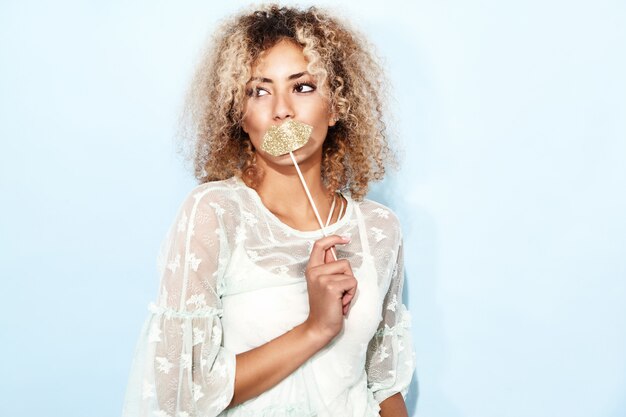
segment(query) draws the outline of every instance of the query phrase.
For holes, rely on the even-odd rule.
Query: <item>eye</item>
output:
[[[246,95],[249,97],[259,97],[264,96],[269,94],[269,93],[266,89],[259,87],[254,87],[246,90]]]
[[[315,91],[316,87],[313,84],[309,83],[297,83],[294,87],[294,91],[300,93],[306,93],[310,92]]]
[[[254,89],[254,96],[259,97],[269,94],[269,92],[263,88],[257,87],[255,88]]]

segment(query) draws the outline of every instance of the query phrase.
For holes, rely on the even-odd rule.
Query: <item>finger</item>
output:
[[[320,276],[325,275],[342,275],[353,276],[353,272],[350,264],[348,260],[344,259],[339,259],[341,260],[329,262],[309,269],[312,271],[315,271],[316,274]]]
[[[356,292],[357,282],[355,278],[351,276],[346,276],[344,275],[342,279],[338,279],[330,284],[330,288],[332,288],[332,292],[336,294],[342,301],[342,305],[345,305],[344,298],[348,296],[350,301]]]
[[[332,251],[334,250],[335,246],[332,246],[331,248],[325,251],[325,257],[324,262],[327,263],[333,262],[336,260],[333,255]]]
[[[337,261],[338,259],[335,246],[333,246],[328,250],[325,252],[330,253],[330,256],[332,258],[326,261],[327,262]]]
[[[345,292],[342,297],[342,305],[345,306],[351,303],[351,302],[354,298],[356,294],[356,286],[351,289]]]
[[[355,300],[354,300],[356,293],[356,291],[354,294],[345,293],[344,296],[342,300],[343,303],[342,308],[343,315],[347,315],[353,304]]]
[[[342,307],[342,312],[344,316],[347,315],[351,308],[352,304],[347,304],[347,305]]]
[[[346,293],[353,293],[356,289],[354,277],[348,276],[341,276],[338,275],[334,276],[324,276],[325,279],[320,288],[323,293],[325,293],[325,296],[335,300],[340,301],[342,306],[344,305],[343,299]]]
[[[324,253],[333,246],[339,244],[345,244],[350,242],[350,239],[336,235],[331,235],[317,240],[314,244],[310,255],[309,266],[316,266],[324,263],[326,254]]]

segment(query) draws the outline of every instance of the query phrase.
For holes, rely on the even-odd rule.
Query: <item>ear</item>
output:
[[[331,127],[335,125],[339,119],[339,118],[338,114],[334,111],[333,111],[329,114],[328,125],[330,127]]]

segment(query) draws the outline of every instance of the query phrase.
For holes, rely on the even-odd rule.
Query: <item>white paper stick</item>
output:
[[[312,207],[317,220],[320,226],[322,234],[326,237],[327,235],[319,213],[304,179],[304,178],[293,154],[293,152],[289,152],[289,156],[290,155],[295,167],[301,181],[304,187],[307,196]],[[336,262],[337,258],[334,247],[331,247],[331,254]]]
[[[325,227],[328,227],[332,218],[332,215],[334,211],[336,203],[336,196],[337,195],[333,194],[333,198],[332,203],[330,208],[328,217],[325,224]]]

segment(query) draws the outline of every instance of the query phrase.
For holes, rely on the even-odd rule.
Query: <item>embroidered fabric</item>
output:
[[[283,223],[263,205],[259,196],[237,177],[208,183],[195,188],[184,201],[161,247],[159,256],[160,290],[156,303],[152,304],[135,352],[123,412],[124,417],[307,416],[378,416],[380,402],[399,391],[405,396],[415,365],[411,340],[409,312],[402,303],[403,260],[401,232],[397,218],[388,208],[369,200],[357,202],[346,196],[345,215],[326,229],[327,233],[351,236],[352,242],[337,249],[337,257],[349,259],[359,284],[350,312],[344,322],[344,330],[328,345],[275,387],[240,405],[227,409],[234,391],[235,355],[264,344],[303,322],[308,315],[308,299],[304,271],[313,242],[322,237],[321,231],[298,231]]]

